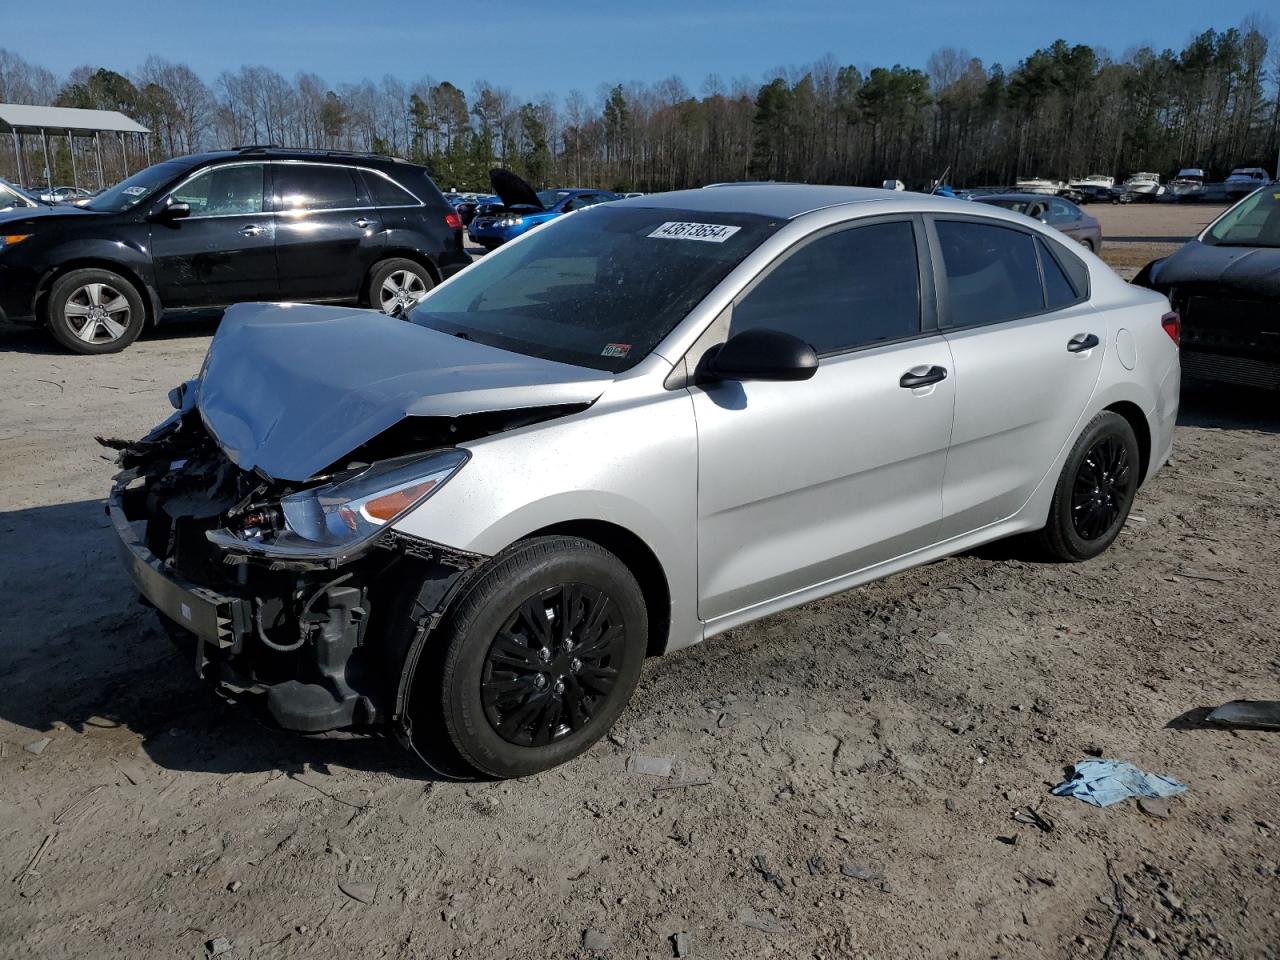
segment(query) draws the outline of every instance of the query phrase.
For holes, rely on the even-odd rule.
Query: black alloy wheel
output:
[[[1119,534],[1132,506],[1141,476],[1141,453],[1133,426],[1120,413],[1105,409],[1090,421],[1072,447],[1060,472],[1044,527],[1036,536],[1042,551],[1050,558],[1068,562],[1087,560],[1105,551]]]
[[[626,643],[625,629],[616,603],[600,589],[579,582],[554,586],[525,601],[503,626],[491,644],[483,669],[481,692],[486,717],[496,732],[506,741],[521,746],[542,746],[586,727],[600,703],[609,697],[618,679],[618,663]]]
[[[1072,493],[1072,523],[1077,534],[1084,540],[1093,541],[1107,534],[1116,523],[1132,494],[1132,470],[1125,445],[1115,436],[1107,436],[1097,441],[1086,454],[1077,472]]]

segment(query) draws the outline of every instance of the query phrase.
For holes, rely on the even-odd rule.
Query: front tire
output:
[[[1101,554],[1115,540],[1130,511],[1140,478],[1140,454],[1134,431],[1126,419],[1113,411],[1102,411],[1088,424],[1072,448],[1056,486],[1046,525],[1039,535],[1041,545],[1050,557],[1067,562],[1083,561]]]
[[[45,322],[52,335],[61,345],[78,354],[91,355],[119,352],[131,344],[140,334],[146,321],[142,296],[132,283],[114,272],[99,268],[86,268],[70,271],[55,281],[44,305]]]
[[[441,662],[435,692],[447,737],[462,759],[482,774],[498,778],[522,777],[546,770],[582,754],[607,733],[624,708],[637,683],[647,647],[648,622],[642,592],[633,575],[619,559],[595,543],[576,538],[555,536],[525,540],[494,559],[457,601],[441,627]]]

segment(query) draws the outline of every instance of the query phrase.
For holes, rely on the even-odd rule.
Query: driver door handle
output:
[[[259,225],[255,224],[249,224],[240,228],[238,232],[243,236],[248,237],[255,237],[259,235],[263,232],[263,228]]]
[[[901,387],[910,389],[939,383],[947,378],[948,372],[946,368],[935,365],[926,368],[920,367],[915,367],[903,374],[899,381]]]
[[[1068,352],[1075,353],[1083,352],[1098,346],[1100,342],[1099,338],[1095,335],[1090,333],[1086,334],[1082,333],[1076,335],[1069,340],[1067,346]]]
[[[361,217],[351,222],[360,229],[366,229],[372,226],[374,222],[364,217]]]

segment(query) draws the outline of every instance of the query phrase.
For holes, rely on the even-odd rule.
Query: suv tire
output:
[[[118,352],[130,345],[140,334],[146,322],[144,303],[141,295],[133,283],[118,274],[102,268],[83,268],[68,272],[55,281],[44,304],[44,320],[52,336],[64,347],[78,354],[104,354]]]
[[[408,259],[395,258],[378,262],[371,270],[368,288],[368,301],[370,307],[389,314],[395,306],[400,305],[402,310],[410,308],[435,285],[430,273],[421,265]]]

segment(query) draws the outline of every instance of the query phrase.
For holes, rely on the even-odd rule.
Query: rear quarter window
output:
[[[374,206],[384,207],[418,205],[419,201],[406,190],[379,173],[364,170],[363,175],[368,185]]]

